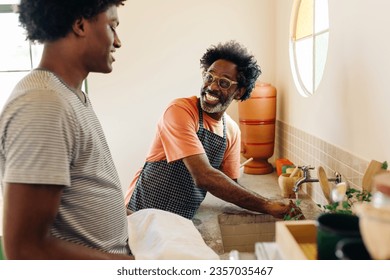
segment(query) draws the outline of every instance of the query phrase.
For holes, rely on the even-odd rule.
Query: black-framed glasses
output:
[[[224,77],[220,77],[213,74],[209,72],[204,72],[203,77],[203,82],[211,85],[214,82],[216,82],[221,89],[228,90],[232,85],[237,84],[238,84],[238,82],[230,80],[230,79]]]

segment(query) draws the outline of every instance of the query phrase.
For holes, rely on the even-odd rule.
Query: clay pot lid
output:
[[[254,87],[252,92],[251,93],[251,97],[257,98],[259,97],[263,97],[267,98],[270,97],[275,98],[276,96],[276,88],[269,83],[265,82],[256,82],[255,87]]]

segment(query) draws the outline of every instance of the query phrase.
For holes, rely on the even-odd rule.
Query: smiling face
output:
[[[200,102],[202,110],[215,119],[220,120],[223,114],[234,99],[238,100],[243,94],[245,90],[244,88],[238,88],[238,84],[233,83],[237,81],[237,73],[236,64],[229,61],[220,59],[216,61],[208,68],[207,73],[211,74],[209,78],[204,80],[201,91]],[[226,81],[222,78],[225,78],[233,82],[227,89],[223,88]]]
[[[112,71],[112,64],[115,60],[113,54],[121,45],[121,43],[116,32],[116,28],[119,23],[117,12],[117,8],[114,4],[108,10],[97,15],[97,17],[90,20],[88,20],[88,34],[87,38],[88,42],[88,50],[86,54],[86,62],[88,66],[88,72],[95,72],[108,73]]]

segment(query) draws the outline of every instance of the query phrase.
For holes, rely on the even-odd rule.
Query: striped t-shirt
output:
[[[58,185],[64,185],[59,211],[51,230],[52,235],[65,240],[112,253],[129,254],[126,212],[124,205],[124,199],[118,176],[102,129],[87,95],[78,95],[67,87],[53,73],[43,70],[34,70],[18,83],[6,104],[0,117],[0,176],[1,182],[35,184]]]

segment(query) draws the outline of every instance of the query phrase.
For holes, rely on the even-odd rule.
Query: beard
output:
[[[235,94],[234,93],[227,96],[223,94],[219,91],[213,91],[209,90],[206,88],[202,88],[200,98],[200,103],[202,110],[206,112],[211,114],[214,113],[221,113],[225,112],[231,103],[234,99]],[[219,99],[218,103],[212,104],[208,103],[206,99],[206,94],[208,94],[214,97]]]

